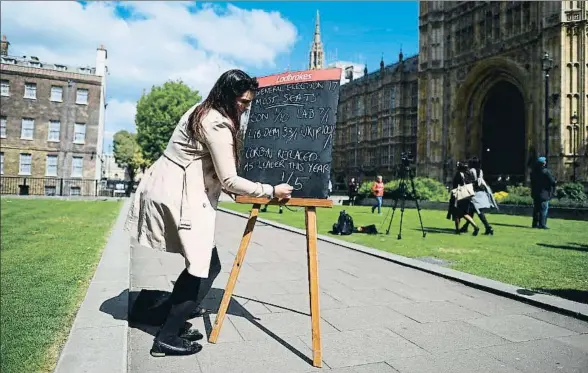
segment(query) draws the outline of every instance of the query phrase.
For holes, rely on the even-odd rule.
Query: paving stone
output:
[[[156,276],[149,275],[133,274],[130,280],[133,287],[140,289],[154,289],[167,290],[171,288],[172,286],[166,275],[154,275]]]
[[[335,291],[337,292],[330,291],[329,294],[342,303],[349,306],[384,305],[403,303],[411,303],[412,301],[395,293],[385,289],[359,290],[353,290],[347,289],[343,291]]]
[[[403,324],[399,327],[392,327],[395,332],[413,343],[430,352],[437,353],[483,347],[509,343],[509,342],[498,336],[469,324],[462,321],[447,321],[449,322],[431,323],[408,326]]]
[[[244,282],[238,281],[237,285],[236,285],[234,294],[236,294],[247,297],[252,297],[257,296],[262,297],[274,295],[286,294],[289,292],[283,287],[281,282],[276,282],[260,281],[252,282],[254,281]],[[307,292],[309,287],[306,287]]]
[[[420,355],[427,353],[422,349],[396,334],[386,329],[368,329],[364,330],[347,331],[338,333],[326,334],[322,335],[323,355],[323,360],[332,368],[346,367],[380,362],[394,358]]]
[[[312,351],[304,343],[297,338],[283,340],[287,347],[272,339],[267,339],[248,342],[218,344],[202,350],[197,356],[202,372],[211,373],[242,373],[249,372],[253,373],[300,372],[320,371],[319,367],[314,370],[311,363]]]
[[[435,322],[439,322],[455,320],[463,320],[479,318],[482,315],[476,312],[448,302],[441,301],[439,302],[428,302],[402,303],[390,304],[389,307],[396,311],[422,323]]]
[[[409,284],[401,283],[398,286],[398,282],[389,284],[384,287],[389,290],[403,297],[418,302],[441,301],[448,301],[467,297],[468,296],[453,289],[454,288],[429,285],[416,285],[419,284],[424,284],[422,279],[419,281],[412,282]]]
[[[233,324],[244,340],[257,340],[277,337],[282,338],[293,336],[312,336],[312,331],[311,320],[310,316],[293,313],[281,313],[277,314],[272,314],[258,315],[256,320],[250,320],[243,317],[229,316]],[[339,331],[325,321],[321,319],[321,334],[335,333]]]
[[[362,307],[351,307],[343,309],[334,309],[321,311],[321,317],[339,330],[357,330],[375,328],[399,327],[404,326],[409,327],[420,324],[419,323],[385,306],[364,306]]]
[[[555,325],[574,331],[578,333],[588,333],[588,322],[552,312],[544,311],[537,312],[526,314],[529,316],[549,323]]]
[[[126,337],[126,327],[122,326],[114,327],[92,328],[84,328],[82,333],[75,333],[75,329],[68,341],[70,345],[75,347],[63,352],[58,367],[58,372],[121,372],[127,364],[126,359],[126,354],[121,351],[121,345],[118,341],[123,341]]]
[[[337,368],[328,370],[329,373],[398,373],[398,371],[383,361],[382,363],[378,363],[361,365],[356,365],[351,367]]]
[[[474,297],[462,297],[451,300],[450,302],[461,306],[487,316],[498,316],[530,313],[537,312],[537,308],[528,304],[514,300],[494,295],[492,296],[486,294],[486,296],[473,298]]]
[[[525,373],[586,373],[588,370],[588,353],[553,339],[538,340],[491,347],[484,350],[484,352],[512,366]]]
[[[285,294],[259,297],[260,300],[264,302],[270,311],[274,313],[295,311],[310,314],[310,296],[308,292],[307,293]],[[337,309],[342,308],[347,308],[347,305],[337,300],[325,292],[321,292],[319,296],[319,304],[321,310]]]
[[[588,353],[588,334],[580,334],[582,335],[577,335],[566,337],[557,338],[555,339],[559,341],[574,347],[587,353]]]
[[[482,354],[477,350],[467,350],[465,351],[456,351],[434,355],[424,355],[407,358],[388,361],[387,363],[396,369],[401,373],[472,373],[476,372],[485,373],[520,373],[520,371],[492,357]]]
[[[500,336],[510,341],[517,342],[527,341],[531,340],[544,338],[568,336],[578,334],[572,331],[540,320],[535,319],[525,315],[509,315],[507,316],[486,317],[467,321],[471,324]]]

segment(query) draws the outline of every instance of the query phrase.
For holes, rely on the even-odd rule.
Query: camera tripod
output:
[[[402,237],[402,228],[403,218],[405,207],[405,203],[407,195],[408,189],[407,181],[409,180],[412,188],[412,192],[415,197],[415,201],[422,232],[423,238],[427,235],[424,229],[421,214],[420,212],[421,210],[416,192],[416,189],[414,183],[414,176],[410,167],[406,167],[401,170],[400,176],[401,176],[400,182],[395,194],[394,201],[392,209],[392,215],[386,231],[386,235],[389,235],[396,208],[400,199],[401,201],[401,217],[398,238],[399,241]],[[388,214],[384,220],[385,221],[390,213],[390,210],[388,210]]]

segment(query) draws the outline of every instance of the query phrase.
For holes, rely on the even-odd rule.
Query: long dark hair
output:
[[[476,174],[479,179],[482,176],[480,175],[481,165],[480,160],[476,157],[475,156],[471,158],[469,162],[469,166],[470,168],[474,168],[476,170]]]
[[[194,141],[198,141],[203,138],[203,132],[202,121],[206,114],[212,109],[216,110],[222,115],[230,120],[232,125],[231,129],[233,140],[233,150],[236,163],[238,164],[237,144],[239,140],[238,135],[240,128],[240,115],[237,109],[237,98],[250,90],[255,91],[259,85],[256,79],[251,77],[243,71],[236,69],[224,72],[215,83],[207,97],[190,115],[187,130],[189,135]]]

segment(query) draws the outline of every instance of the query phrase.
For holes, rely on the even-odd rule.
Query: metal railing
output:
[[[51,178],[47,177],[43,178],[34,177],[12,176],[0,176],[0,194],[7,195],[68,196],[113,196],[114,191],[108,188],[105,181],[90,179],[81,179]]]

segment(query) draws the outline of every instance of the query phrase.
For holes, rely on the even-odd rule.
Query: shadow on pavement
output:
[[[524,289],[518,289],[517,293],[528,296],[532,296],[536,294],[544,294],[551,295],[573,301],[585,304],[588,304],[588,291],[584,290],[572,289],[549,289],[539,288],[534,290]]]
[[[128,322],[129,327],[138,329],[155,337],[160,325],[150,325],[158,322],[143,322],[151,319],[160,317],[162,305],[172,293],[166,291],[152,290],[130,291],[126,289],[118,295],[103,302],[100,307],[100,311],[110,315],[117,320],[124,320]],[[296,355],[312,366],[312,360],[301,352],[289,344],[259,322],[260,319],[251,314],[247,309],[242,306],[235,298],[250,299],[234,295],[231,300],[226,314],[244,318]],[[207,339],[209,339],[212,329],[213,320],[211,320],[210,314],[217,314],[219,309],[224,291],[224,289],[212,288],[200,306],[210,312],[203,316]],[[222,339],[222,328],[220,337]],[[291,310],[293,313],[298,311]]]

